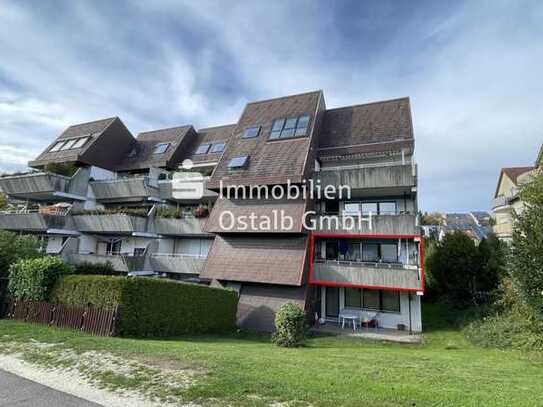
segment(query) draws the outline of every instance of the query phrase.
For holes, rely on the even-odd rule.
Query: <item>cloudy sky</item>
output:
[[[0,1],[0,172],[22,169],[69,124],[118,115],[133,133],[188,123],[201,127],[236,122],[245,102],[323,88],[328,108],[407,96],[411,97],[419,172],[420,207],[424,210],[461,211],[488,208],[501,166],[531,165],[543,140],[543,1],[515,1],[429,2],[269,1],[230,2],[182,1],[125,2],[117,1]]]

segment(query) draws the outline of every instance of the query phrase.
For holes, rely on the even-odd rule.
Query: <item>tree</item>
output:
[[[431,252],[427,257],[428,289],[430,297],[438,298],[447,297],[453,300],[458,306],[476,305],[484,301],[488,293],[496,289],[504,272],[504,254],[502,244],[494,237],[482,241],[477,247],[471,238],[459,231],[446,235],[442,241],[436,243]]]
[[[431,213],[425,212],[421,217],[421,224],[424,225],[441,225],[443,221],[441,214],[437,213]]]
[[[0,210],[4,210],[7,207],[8,203],[7,197],[1,192],[0,193]]]
[[[33,236],[27,235],[18,235],[12,232],[4,231],[0,231],[0,277],[8,277],[8,270],[10,265],[20,260],[25,259],[34,258],[39,256],[39,243]]]
[[[520,295],[523,301],[534,310],[539,317],[543,318],[543,174],[539,174],[532,182],[523,187],[521,191],[521,197],[526,206],[522,212],[517,215],[514,226],[510,260],[512,277],[517,284]]]

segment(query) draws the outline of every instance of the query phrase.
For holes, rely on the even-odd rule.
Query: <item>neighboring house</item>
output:
[[[0,178],[0,187],[12,198],[23,202],[22,206],[0,214],[0,228],[42,236],[45,252],[61,255],[71,263],[110,261],[118,271],[151,274],[235,289],[240,294],[238,324],[249,329],[273,330],[275,313],[284,302],[298,303],[310,315],[334,322],[344,307],[376,311],[380,327],[396,328],[400,325],[417,332],[422,329],[420,297],[424,290],[423,253],[417,215],[417,171],[413,160],[414,140],[409,99],[405,98],[326,110],[323,91],[314,92],[248,103],[236,124],[196,130],[189,125],[131,135],[118,117],[69,127],[30,165],[40,171]],[[175,172],[186,159],[191,159],[191,173],[200,172],[205,187],[201,198],[180,196]],[[287,191],[291,184],[312,192],[294,199],[276,199],[273,194],[250,199],[228,194],[231,187],[246,193],[255,187],[263,192]],[[244,216],[273,219],[280,215],[292,220],[284,226],[277,222],[244,225],[236,222],[224,225],[225,213],[237,220]],[[79,169],[71,178],[42,171],[50,163],[74,163]],[[350,187],[350,195],[324,197],[312,193],[324,187]],[[324,222],[330,215],[361,220],[355,227]]]
[[[535,165],[528,167],[513,167],[501,169],[492,205],[492,209],[495,216],[495,224],[493,227],[495,234],[501,239],[507,241],[511,240],[513,231],[514,215],[522,212],[524,204],[520,198],[519,193],[521,187],[532,180],[536,173],[540,171],[543,164],[543,144],[537,158]]]
[[[459,231],[465,234],[473,240],[478,245],[483,239],[487,239],[492,232],[491,223],[491,215],[485,211],[473,211],[466,213],[453,213],[439,214],[439,218],[443,220],[441,225],[422,225],[423,236],[434,238],[441,241],[446,234]]]

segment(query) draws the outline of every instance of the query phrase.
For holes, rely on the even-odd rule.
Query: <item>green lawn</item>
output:
[[[112,338],[100,338],[67,331],[4,320],[0,321],[0,341],[24,342],[33,339],[42,342],[58,342],[77,351],[97,350],[111,352],[119,355],[207,372],[196,385],[180,393],[182,400],[223,402],[235,405],[266,405],[273,401],[295,401],[292,405],[339,406],[360,405],[383,406],[449,406],[453,405],[480,406],[500,405],[507,406],[530,406],[543,405],[543,358],[534,354],[478,348],[466,342],[461,333],[443,323],[438,308],[426,305],[424,311],[427,328],[424,345],[406,345],[370,342],[357,339],[322,337],[310,339],[305,348],[285,349],[271,345],[266,337],[183,337],[167,340],[143,340]]]

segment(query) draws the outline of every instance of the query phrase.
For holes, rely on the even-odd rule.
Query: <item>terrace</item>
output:
[[[154,201],[161,201],[160,194],[157,181],[147,176],[141,177],[124,177],[116,179],[91,181],[90,184],[97,200],[106,203],[125,202]]]
[[[154,271],[178,274],[199,275],[203,269],[206,258],[205,256],[185,254],[155,253],[150,256],[151,265]]]

